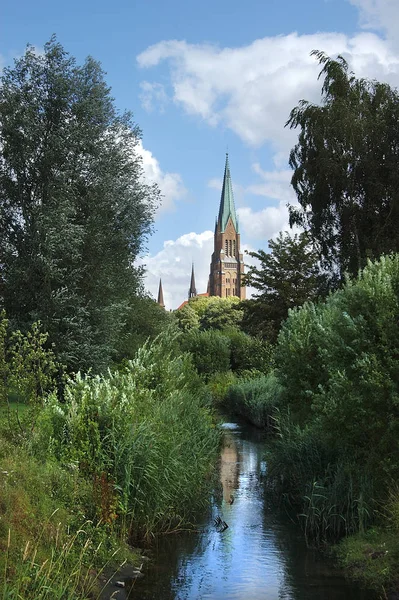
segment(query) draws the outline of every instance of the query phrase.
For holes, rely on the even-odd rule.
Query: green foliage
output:
[[[89,57],[81,67],[53,37],[39,54],[29,45],[23,56],[15,61],[14,67],[3,69],[0,88],[0,194],[3,200],[0,205],[1,269],[1,303],[16,328],[26,331],[32,322],[41,321],[60,361],[71,370],[104,369],[116,355],[131,308],[131,299],[140,293],[142,270],[133,266],[151,228],[154,208],[158,200],[158,190],[144,183],[141,161],[136,151],[141,135],[129,114],[118,115],[99,64]]]
[[[1,462],[0,485],[0,576],[0,598],[32,600],[41,599],[84,599],[97,596],[98,588],[95,578],[100,574],[106,564],[111,565],[126,558],[132,560],[133,556],[116,537],[108,526],[88,522],[84,515],[93,504],[93,492],[90,485],[81,477],[76,469],[64,469],[54,461],[41,462],[34,458],[26,447],[8,446],[0,436],[0,458]]]
[[[192,304],[188,303],[180,309],[175,312],[175,316],[178,327],[184,332],[186,332],[199,329],[200,322],[198,314],[191,305]]]
[[[205,388],[194,370],[189,355],[176,355],[173,350],[174,340],[167,331],[154,341],[140,349],[135,359],[127,363],[125,369],[106,376],[88,377],[78,376],[66,386],[64,404],[60,404],[54,396],[49,399],[35,442],[38,447],[45,448],[65,464],[75,464],[86,477],[93,477],[98,497],[94,508],[97,517],[107,518],[112,524],[116,518],[121,530],[133,538],[147,538],[156,533],[178,527],[189,520],[201,500],[201,492],[212,465],[218,445],[219,434],[213,425],[211,416],[205,405],[208,400]]]
[[[318,262],[318,256],[306,233],[292,236],[280,232],[277,239],[268,241],[270,253],[261,250],[248,254],[260,262],[260,266],[251,265],[244,277],[245,284],[254,287],[257,291],[253,299],[243,302],[244,315],[243,326],[244,330],[254,335],[260,334],[270,340],[275,341],[282,322],[287,317],[289,309],[301,305],[306,301],[315,299],[322,293],[323,281]]]
[[[228,391],[231,386],[236,383],[237,379],[236,375],[231,371],[225,372],[217,372],[209,377],[207,383],[207,387],[211,393],[212,399],[214,405],[221,405],[226,399]]]
[[[8,321],[6,317],[5,311],[1,311],[0,314],[0,406],[5,404],[7,400],[7,387],[8,365],[6,361],[6,343],[7,335]]]
[[[32,405],[41,404],[45,394],[54,389],[56,384],[55,376],[59,370],[59,366],[56,362],[53,351],[45,347],[49,335],[41,331],[41,322],[33,324],[25,336],[18,330],[11,335],[9,353],[9,376],[7,382],[10,391],[16,393],[19,401]]]
[[[193,357],[193,361],[198,373],[207,377],[218,372],[227,372],[230,368],[230,340],[225,334],[217,330],[199,331],[194,330],[182,337],[181,341],[182,349],[187,352],[191,353]]]
[[[228,328],[236,328],[240,325],[243,314],[239,298],[234,296],[223,298],[217,296],[205,297],[198,296],[193,298],[181,309],[176,312],[176,316],[179,326],[184,332],[193,329],[210,330],[208,329],[222,330]]]
[[[299,209],[291,207],[291,222],[304,226],[319,245],[325,266],[337,273],[341,280],[347,270],[354,276],[365,266],[367,258],[377,258],[382,254],[399,250],[397,189],[399,184],[399,175],[397,167],[398,139],[395,124],[399,117],[399,93],[387,84],[365,79],[358,79],[349,71],[347,63],[341,55],[335,60],[318,51],[312,51],[322,66],[320,76],[323,80],[321,106],[303,100],[292,111],[287,124],[292,128],[299,128],[298,142],[291,152],[290,164],[294,171],[292,183],[300,205]]]
[[[267,376],[263,376],[249,379],[239,380],[229,388],[224,404],[224,406],[235,413],[240,415],[258,427],[270,429],[274,428],[274,416],[280,401],[281,387],[274,373],[270,372]]]
[[[268,460],[268,478],[273,482],[275,490],[282,496],[296,509],[308,543],[323,545],[327,542],[336,541],[343,536],[359,531],[363,531],[373,522],[375,505],[373,498],[374,492],[374,483],[372,474],[360,470],[356,461],[345,449],[332,445],[327,432],[316,426],[301,427],[293,422],[291,414],[280,408],[276,414],[275,425],[278,436],[272,447]]]
[[[398,423],[399,392],[397,322],[399,307],[399,256],[395,255],[367,265],[356,281],[347,281],[343,289],[330,295],[325,302],[317,305],[310,303],[291,311],[282,328],[275,351],[278,378],[283,385],[282,408],[279,419],[280,437],[272,453],[271,468],[277,482],[283,476],[287,488],[283,491],[293,502],[301,504],[306,534],[320,542],[351,532],[362,531],[375,519],[376,503],[385,500],[387,487],[399,477]]]
[[[331,438],[347,445],[368,468],[394,470],[399,467],[399,454],[395,450],[394,440],[399,435],[397,415],[399,402],[398,389],[396,318],[399,308],[399,256],[381,258],[379,262],[369,263],[356,281],[348,281],[343,289],[330,296],[325,303],[318,306],[308,305],[297,311],[292,312],[282,329],[276,351],[276,361],[282,381],[286,389],[286,396],[292,410],[302,412],[308,419],[316,415]],[[383,456],[385,463],[380,463]]]
[[[130,299],[129,307],[125,319],[124,333],[121,335],[117,345],[118,354],[115,358],[116,364],[124,359],[132,359],[140,347],[148,340],[153,340],[165,329],[170,326],[172,320],[170,314],[161,307],[151,298],[144,296],[135,296]]]
[[[268,342],[249,335],[239,330],[230,329],[223,332],[230,339],[230,362],[232,371],[239,374],[245,371],[256,371],[263,374],[267,374],[271,370],[273,363],[273,351],[272,347]]]

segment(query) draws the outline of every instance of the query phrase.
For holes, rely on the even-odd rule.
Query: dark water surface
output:
[[[136,582],[131,598],[145,600],[321,600],[370,600],[376,598],[372,594],[348,583],[331,563],[314,551],[307,549],[302,536],[296,525],[277,513],[275,508],[268,502],[268,492],[263,483],[267,466],[264,460],[264,444],[261,433],[244,425],[224,423],[225,439],[220,462],[220,483],[213,497],[212,506],[199,525],[200,532],[167,536],[161,539],[151,556],[152,560],[145,572],[145,578]],[[229,525],[223,533],[213,522],[218,516]]]

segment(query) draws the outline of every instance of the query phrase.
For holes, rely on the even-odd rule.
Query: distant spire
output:
[[[233,193],[228,159],[228,155],[226,152],[226,159],[222,191],[219,211],[218,222],[220,226],[220,231],[224,232],[229,218],[230,216],[238,234],[238,222],[235,209]]]
[[[188,299],[192,298],[197,296],[197,293],[195,284],[194,267],[194,263],[192,263],[192,269],[190,286],[188,294]]]
[[[163,292],[161,278],[159,284],[158,298],[157,303],[163,308],[165,308],[164,300],[163,296]]]

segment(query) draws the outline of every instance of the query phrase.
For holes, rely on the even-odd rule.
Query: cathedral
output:
[[[197,294],[195,285],[194,264],[192,268],[190,287],[188,293],[188,299],[198,296],[218,296],[224,298],[231,296],[236,296],[242,300],[246,298],[246,289],[242,285],[242,279],[244,272],[244,262],[240,247],[240,240],[239,225],[235,209],[228,156],[226,153],[226,160],[221,197],[218,216],[216,220],[214,236],[214,249],[211,259],[207,293]],[[158,304],[164,307],[162,284],[160,280],[158,298]],[[187,304],[186,300],[179,308]]]

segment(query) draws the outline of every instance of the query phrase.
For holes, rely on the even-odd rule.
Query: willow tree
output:
[[[316,105],[303,100],[291,112],[287,125],[291,128],[299,128],[299,138],[290,155],[290,164],[294,171],[291,181],[301,207],[290,210],[291,224],[298,224],[304,227],[321,248],[324,263],[341,278],[346,271],[354,275],[366,264],[367,258],[376,258],[382,254],[399,250],[399,93],[386,84],[357,78],[349,71],[347,62],[340,55],[335,61],[319,51],[312,51],[322,67],[319,77],[323,79],[321,105]]]
[[[97,371],[107,365],[114,355],[129,310],[131,298],[141,291],[141,271],[132,265],[150,232],[158,190],[144,183],[141,162],[135,150],[141,133],[129,114],[118,114],[98,62],[89,57],[81,67],[53,37],[40,54],[28,46],[24,55],[3,71],[0,88],[0,285],[1,301],[11,321],[22,328],[39,319],[48,332],[60,359],[72,369],[94,367]]]

